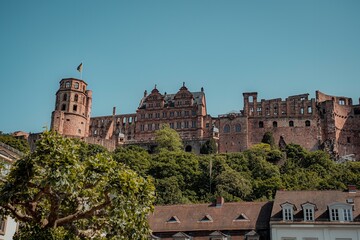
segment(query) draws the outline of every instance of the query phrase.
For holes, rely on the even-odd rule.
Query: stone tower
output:
[[[52,113],[51,130],[56,131],[62,135],[66,136],[77,137],[81,138],[90,136],[89,135],[90,115],[91,111],[92,97],[92,91],[87,89],[87,83],[82,80],[73,78],[68,78],[60,80],[60,87],[56,94],[55,110]]]

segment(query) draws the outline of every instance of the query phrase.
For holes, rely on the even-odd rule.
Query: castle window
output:
[[[274,106],[274,115],[278,115],[278,107],[276,106]]]
[[[66,104],[62,104],[61,110],[64,111],[66,110]]]
[[[347,143],[351,143],[351,138],[349,137],[347,137]]]
[[[79,83],[77,82],[75,82],[74,87],[75,89],[79,89]]]
[[[71,86],[71,84],[68,80],[65,84],[65,88],[70,88]]]
[[[189,122],[187,121],[185,122],[184,123],[184,128],[189,128]]]
[[[345,100],[343,99],[339,99],[339,105],[345,105]]]
[[[241,125],[240,124],[236,124],[235,127],[235,131],[237,132],[241,132]]]
[[[300,108],[300,114],[304,114],[304,108]]]
[[[163,112],[162,116],[164,117],[162,118],[166,118],[167,116],[167,112]]]
[[[153,114],[151,113],[149,113],[148,116],[149,119],[153,118]]]
[[[85,92],[85,86],[83,86],[83,92]]]
[[[307,111],[310,115],[312,112],[312,107],[310,106],[308,106]]]
[[[145,114],[141,114],[140,118],[143,119],[145,118]]]
[[[170,128],[174,129],[174,123],[170,123]]]
[[[158,101],[156,104],[156,107],[160,107],[160,103]]]
[[[289,121],[289,127],[294,127],[294,122],[293,121]]]
[[[189,111],[185,111],[184,114],[185,116],[189,116]]]
[[[67,101],[67,94],[64,94],[63,97],[63,101]]]
[[[174,117],[174,112],[170,112],[170,117]]]
[[[257,114],[260,115],[262,114],[262,109],[263,108],[259,107],[257,109]]]
[[[73,105],[73,111],[76,112],[77,110],[77,105]]]
[[[156,123],[155,126],[155,130],[158,130],[159,128],[159,123]]]
[[[192,128],[196,128],[197,126],[196,121],[192,121]]]
[[[308,120],[305,121],[305,126],[308,127],[311,125],[310,121]]]
[[[196,111],[194,110],[192,110],[192,116],[196,116]]]
[[[145,129],[145,128],[144,124],[141,124],[140,127],[140,131],[144,131]]]
[[[155,118],[160,118],[160,113],[155,113]]]
[[[278,124],[275,120],[273,123],[273,127],[276,128],[278,127]]]
[[[177,114],[178,117],[181,116],[181,111],[178,111]]]
[[[83,104],[85,104],[85,97],[83,97],[82,100],[83,100]]]
[[[177,127],[176,125],[177,129],[179,129],[181,128],[181,122],[177,122]]]
[[[79,101],[78,100],[78,96],[79,95],[75,94],[74,99],[75,102]]]
[[[148,131],[152,131],[152,124],[148,124]]]
[[[260,128],[264,128],[264,124],[263,121],[261,121],[258,123],[259,127]]]
[[[81,129],[78,129],[78,133],[80,134],[81,133]]]
[[[207,127],[205,128],[209,128],[210,124],[207,122],[205,126]]]
[[[229,133],[230,131],[230,127],[227,123],[224,127],[224,133]]]
[[[269,108],[266,108],[265,114],[268,116],[269,114],[270,116]]]

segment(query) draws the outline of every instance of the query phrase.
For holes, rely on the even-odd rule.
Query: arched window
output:
[[[264,125],[263,121],[260,121],[259,124],[259,128],[263,128],[264,126]]]
[[[310,121],[308,120],[305,121],[305,126],[307,126],[307,127],[311,125]]]
[[[70,88],[71,84],[72,83],[68,81],[68,82],[65,83],[65,88]]]
[[[294,122],[293,121],[289,121],[289,127],[294,127]]]
[[[77,105],[73,105],[73,111],[76,112],[77,110]]]
[[[67,101],[67,95],[66,92],[63,96],[63,101]]]
[[[79,101],[78,100],[78,96],[79,95],[75,94],[74,99],[75,102]]]
[[[236,132],[240,132],[241,130],[241,125],[240,124],[236,124],[235,126],[235,130]]]
[[[277,128],[278,125],[276,121],[273,122],[273,127],[276,128]]]
[[[77,82],[75,82],[74,87],[75,89],[79,89],[79,83]]]
[[[66,104],[62,104],[61,110],[64,111],[66,110]]]
[[[224,127],[224,133],[229,133],[230,131],[230,127],[227,123]]]

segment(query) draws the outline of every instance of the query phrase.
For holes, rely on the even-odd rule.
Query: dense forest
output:
[[[156,139],[158,146],[153,154],[149,154],[147,150],[135,145],[117,148],[112,154],[115,161],[123,163],[143,177],[152,176],[156,191],[156,204],[170,204],[187,203],[210,202],[217,196],[223,196],[226,201],[249,201],[272,200],[277,189],[292,190],[313,190],[346,189],[348,184],[353,184],[360,188],[360,162],[335,163],[326,152],[320,151],[309,152],[298,145],[290,144],[280,148],[274,144],[271,133],[265,134],[262,142],[243,152],[236,153],[214,154],[214,143],[210,141],[203,145],[202,152],[207,154],[198,155],[191,153],[184,152],[181,140],[177,132],[167,127],[165,127],[156,133]],[[83,144],[84,151],[91,151],[90,155],[107,151],[104,147],[94,145],[87,147]],[[11,145],[16,147],[16,143]]]

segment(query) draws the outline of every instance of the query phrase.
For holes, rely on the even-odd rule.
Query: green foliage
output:
[[[269,144],[271,147],[272,148],[276,147],[275,146],[275,142],[272,132],[265,132],[264,136],[263,137],[261,142],[264,143]]]
[[[115,161],[123,163],[142,176],[146,176],[150,167],[151,162],[151,158],[148,152],[144,149],[138,146],[132,145],[131,146],[125,147],[121,147],[117,148],[114,152],[114,159]]]
[[[181,139],[178,133],[173,129],[172,129],[167,125],[163,125],[159,131],[158,129],[155,133],[155,141],[157,145],[156,151],[159,152],[164,149],[170,151],[179,151],[183,150],[183,144]]]
[[[27,141],[23,139],[19,139],[14,137],[10,135],[2,134],[0,134],[0,142],[2,142],[20,151],[21,152],[25,153],[29,152],[30,148],[28,143]]]
[[[21,239],[48,239],[75,239],[80,236],[84,239],[90,239],[90,235],[99,240],[104,235],[106,239],[147,239],[149,232],[147,221],[147,215],[152,209],[152,203],[154,199],[154,187],[150,179],[144,179],[128,168],[123,164],[114,161],[108,152],[96,146],[89,146],[84,150],[84,144],[72,139],[64,138],[53,132],[44,132],[41,139],[37,143],[36,151],[17,161],[4,181],[0,186],[0,206],[21,223],[21,227],[17,237]]]
[[[201,146],[200,151],[201,154],[213,154],[217,153],[217,147],[216,142],[215,140],[211,138],[212,139],[208,140]]]

